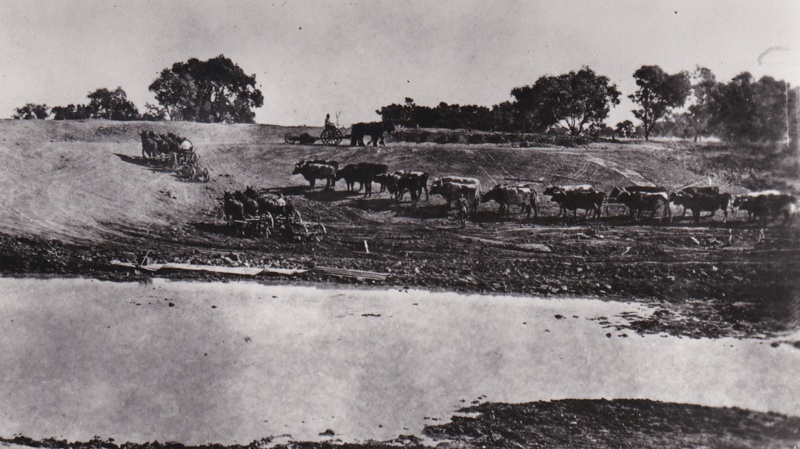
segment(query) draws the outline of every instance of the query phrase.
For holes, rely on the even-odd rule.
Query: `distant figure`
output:
[[[277,206],[281,207],[285,207],[287,204],[282,193],[279,193],[279,195],[276,201]]]
[[[326,114],[325,123],[325,129],[331,128],[335,129],[336,128],[334,124],[330,121],[330,115],[328,114]]]
[[[462,229],[466,228],[466,219],[468,212],[469,204],[463,193],[461,193],[457,201],[456,200],[456,205],[458,209],[458,218],[460,221]]]
[[[193,150],[193,146],[191,142],[187,139],[185,139],[180,145],[180,150],[184,152],[190,152]]]

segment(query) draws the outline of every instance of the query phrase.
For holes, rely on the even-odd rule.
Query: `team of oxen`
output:
[[[729,210],[737,209],[748,213],[748,220],[761,220],[762,224],[771,218],[784,217],[784,222],[788,222],[797,210],[797,202],[794,196],[771,190],[738,195],[722,192],[715,186],[702,187],[690,186],[671,191],[663,187],[633,185],[613,188],[609,194],[595,189],[591,184],[581,185],[551,185],[544,188],[543,195],[548,197],[561,208],[558,216],[567,216],[570,211],[575,219],[579,210],[584,211],[583,218],[600,218],[603,205],[617,204],[626,206],[630,220],[639,221],[645,218],[672,221],[671,205],[683,208],[683,216],[690,211],[695,222],[700,222],[702,213],[710,213],[712,217],[720,210],[723,214],[723,222],[727,221]],[[500,215],[511,214],[511,208],[516,207],[529,218],[539,214],[539,196],[531,184],[499,184],[483,193],[479,179],[470,177],[448,176],[434,179],[428,189],[429,176],[426,172],[402,170],[389,173],[387,165],[364,162],[356,164],[349,164],[340,169],[337,161],[323,160],[303,160],[296,164],[292,174],[301,175],[314,187],[317,180],[326,180],[326,188],[335,187],[336,181],[344,180],[348,191],[364,190],[364,198],[372,196],[372,183],[380,184],[380,193],[388,191],[399,203],[408,192],[412,204],[416,204],[424,191],[426,201],[429,195],[439,195],[445,199],[447,208],[464,198],[470,213],[476,212],[479,204],[494,201],[498,204]]]

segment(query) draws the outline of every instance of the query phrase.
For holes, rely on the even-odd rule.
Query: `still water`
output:
[[[647,316],[652,310],[640,304],[573,299],[548,299],[387,290],[358,290],[234,283],[196,283],[156,280],[152,284],[112,283],[80,279],[0,279],[0,437],[20,433],[33,438],[51,437],[85,441],[97,435],[123,441],[178,441],[186,444],[247,442],[264,437],[290,434],[294,440],[319,440],[328,428],[344,441],[385,440],[404,434],[419,434],[425,425],[438,424],[472,401],[519,402],[568,398],[640,398],[715,406],[733,406],[800,416],[800,351],[788,345],[772,348],[769,340],[700,339],[628,334],[603,327],[600,321],[622,322],[624,311]]]

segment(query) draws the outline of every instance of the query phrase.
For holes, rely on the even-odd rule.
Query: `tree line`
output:
[[[743,72],[726,83],[718,81],[709,69],[700,66],[692,73],[685,71],[669,74],[658,66],[646,64],[633,73],[638,89],[628,96],[637,107],[632,112],[638,123],[627,120],[617,123],[613,129],[605,124],[611,107],[617,106],[622,93],[607,77],[597,74],[588,67],[557,76],[542,76],[534,84],[513,88],[510,93],[513,99],[490,107],[441,103],[434,107],[417,105],[412,98],[405,98],[404,104],[391,104],[375,111],[384,119],[405,127],[463,129],[510,132],[563,132],[573,136],[640,137],[647,139],[654,135],[699,138],[714,135],[726,140],[739,141],[779,141],[786,137],[788,108],[796,102],[799,89],[790,90],[788,83],[766,76],[756,80],[749,72]]]
[[[626,119],[612,128],[605,124],[611,108],[619,105],[622,94],[611,80],[587,67],[563,74],[542,76],[531,85],[516,87],[509,92],[512,99],[492,106],[447,104],[443,101],[434,107],[419,105],[408,96],[402,104],[391,104],[374,111],[385,120],[392,120],[396,125],[412,128],[437,128],[513,132],[554,132],[580,136],[609,137],[613,136],[649,138],[654,135],[699,138],[713,135],[731,141],[779,141],[787,134],[788,103],[796,102],[799,90],[790,91],[788,83],[766,76],[757,80],[746,71],[727,82],[719,82],[709,68],[699,67],[693,72],[667,73],[657,65],[644,65],[632,73],[638,89],[628,96],[637,107],[632,112],[638,123]],[[256,85],[255,75],[248,75],[230,59],[221,55],[203,62],[193,58],[164,69],[149,87],[158,104],[146,104],[144,113],[138,110],[121,87],[114,89],[101,88],[89,93],[87,103],[50,107],[44,104],[27,104],[15,110],[14,118],[68,120],[83,119],[134,120],[177,120],[216,123],[254,123],[254,109],[263,105],[264,97]]]
[[[263,105],[263,95],[256,85],[255,75],[248,75],[236,64],[223,55],[203,61],[193,58],[185,62],[179,62],[162,70],[157,78],[149,85],[149,90],[155,94],[157,105],[147,103],[142,114],[128,98],[125,91],[120,86],[113,90],[101,88],[89,93],[87,103],[49,107],[45,104],[30,103],[15,109],[14,119],[45,119],[51,117],[55,120],[101,119],[126,121],[133,120],[177,120],[216,123],[254,123],[255,114],[252,109]]]

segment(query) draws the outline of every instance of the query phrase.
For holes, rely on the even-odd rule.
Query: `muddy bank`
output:
[[[800,418],[772,413],[761,413],[735,408],[717,408],[643,400],[562,400],[516,404],[486,403],[463,409],[461,415],[451,417],[450,423],[425,427],[426,441],[415,435],[401,435],[389,441],[371,441],[360,443],[343,443],[336,436],[335,430],[328,429],[320,435],[325,442],[281,442],[285,438],[268,437],[246,444],[226,445],[212,444],[194,446],[173,442],[124,443],[100,437],[85,442],[72,442],[55,438],[36,440],[22,435],[0,438],[0,445],[15,449],[31,447],[54,449],[262,449],[266,447],[293,449],[326,449],[331,447],[350,449],[377,449],[402,447],[420,449],[431,447],[461,449],[477,448],[540,447],[568,449],[626,447],[669,449],[682,449],[687,447],[766,448],[783,448],[796,446],[800,439]]]
[[[553,297],[595,297],[603,299],[643,301],[663,308],[657,319],[635,321],[630,328],[634,332],[706,337],[773,335],[800,326],[800,284],[800,232],[793,228],[770,228],[762,235],[752,227],[653,227],[594,225],[532,227],[508,222],[502,224],[478,223],[460,235],[456,229],[410,224],[368,227],[329,226],[330,237],[322,243],[298,243],[272,239],[235,238],[221,229],[192,226],[149,229],[147,237],[128,228],[126,236],[88,245],[0,234],[0,273],[15,276],[46,275],[91,277],[104,280],[129,281],[155,275],[111,266],[112,259],[139,264],[146,256],[150,263],[180,263],[302,269],[326,267],[373,271],[388,274],[385,282],[307,273],[291,277],[261,276],[262,281],[276,284],[304,281],[408,287],[476,293],[504,293]],[[238,279],[234,276],[204,273],[175,272],[157,275],[176,279],[215,280]],[[548,252],[524,251],[510,247],[533,243],[552,249]],[[483,240],[499,240],[503,245],[486,244]],[[365,239],[369,245],[369,254],[364,250]]]

